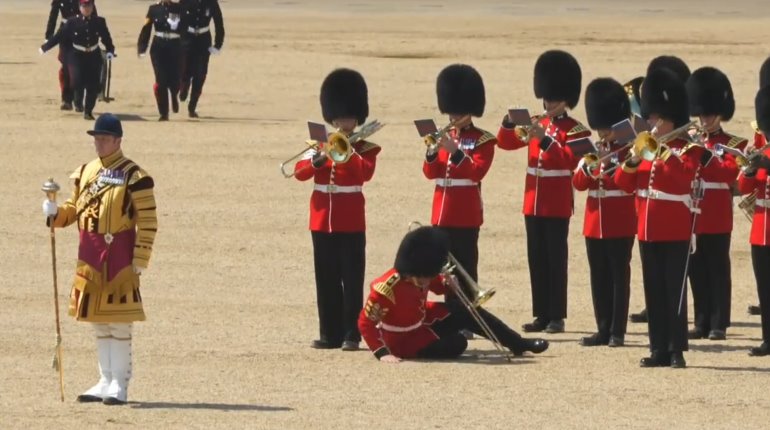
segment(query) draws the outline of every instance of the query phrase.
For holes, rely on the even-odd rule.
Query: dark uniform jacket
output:
[[[97,50],[100,39],[108,53],[114,53],[115,49],[106,22],[105,18],[96,16],[92,14],[88,18],[78,15],[70,19],[49,39],[41,47],[42,51],[47,51],[60,43],[69,47],[74,47],[77,51],[86,52],[93,52]]]
[[[187,32],[186,37],[191,38],[211,33],[209,28],[210,24],[213,18],[215,29],[215,37],[213,46],[217,49],[221,49],[224,41],[225,32],[222,13],[219,4],[217,0],[188,0],[186,6],[186,18],[187,28],[184,30]]]

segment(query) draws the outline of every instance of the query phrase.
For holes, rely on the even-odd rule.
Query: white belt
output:
[[[188,27],[188,33],[195,34],[197,35],[209,32],[210,29],[209,26],[205,26],[200,28]]]
[[[469,179],[440,178],[435,180],[437,186],[444,187],[450,187],[471,186],[477,186],[478,182],[473,181]]]
[[[97,50],[98,48],[99,50],[99,45],[97,42],[97,44],[87,47],[81,45],[75,44],[73,44],[73,46],[76,50],[88,53],[88,52],[92,52]]]
[[[332,184],[314,184],[314,190],[316,191],[333,194],[338,193],[357,193],[362,192],[362,186],[343,186]]]
[[[400,333],[412,331],[422,326],[423,324],[423,320],[421,320],[416,323],[410,326],[404,327],[399,326],[395,326],[381,322],[380,324],[380,328],[387,331]]]
[[[61,24],[65,24],[68,20],[64,18],[61,19]]]
[[[711,189],[715,190],[720,189],[725,190],[729,190],[730,188],[728,184],[720,182],[709,182],[701,181],[700,184],[701,189],[706,190]]]
[[[688,194],[672,194],[653,189],[637,189],[637,196],[643,198],[648,198],[656,200],[661,200],[674,201],[681,202],[689,206],[692,197]]]
[[[755,204],[757,206],[765,208],[770,208],[770,199],[756,199]]]
[[[180,35],[175,33],[167,32],[156,32],[154,36],[160,38],[165,39],[170,39],[168,40],[175,39],[181,38],[180,37]]]
[[[566,169],[558,170],[548,170],[540,168],[531,167],[527,167],[527,174],[539,177],[566,177],[571,176],[572,172]]]
[[[587,196],[597,198],[618,197],[630,196],[633,195],[622,190],[610,190],[598,189],[596,190],[589,190]]]

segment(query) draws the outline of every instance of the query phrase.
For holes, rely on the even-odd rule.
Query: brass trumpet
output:
[[[755,210],[755,206],[757,197],[757,190],[754,190],[753,192],[745,196],[738,204],[738,208],[742,211],[749,222],[753,222],[753,218]]]
[[[436,152],[438,148],[438,142],[454,128],[455,128],[456,124],[461,123],[467,121],[470,117],[470,115],[467,115],[450,122],[447,125],[440,129],[432,133],[423,136],[424,142],[429,152]]]
[[[325,143],[314,140],[304,141],[308,147],[280,164],[280,168],[281,172],[285,178],[290,178],[296,175],[298,171],[286,172],[285,166],[294,160],[298,159],[309,150],[315,150],[323,153],[336,164],[344,164],[350,159],[354,151],[353,144],[364,139],[380,130],[384,125],[374,120],[362,126],[357,132],[348,136],[345,133],[338,130],[329,134]]]
[[[547,112],[544,112],[538,115],[535,115],[530,118],[533,125],[527,126],[518,126],[514,127],[514,132],[517,138],[523,142],[529,142],[530,138],[530,131],[533,126],[547,116]]]

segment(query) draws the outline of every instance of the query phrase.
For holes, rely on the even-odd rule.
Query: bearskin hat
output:
[[[689,101],[689,110],[691,116],[707,115],[720,115],[721,119],[728,122],[733,116],[735,109],[735,101],[731,85],[728,78],[724,73],[717,69],[712,67],[703,67],[694,71],[686,83],[687,94]]]
[[[549,50],[540,55],[536,62],[534,70],[534,91],[537,98],[553,101],[565,101],[571,110],[577,105],[580,95],[582,74],[581,69],[576,59],[569,53],[559,50]]]
[[[435,227],[425,226],[416,229],[406,234],[401,243],[397,252],[394,267],[402,276],[433,277],[439,274],[447,261],[449,252],[449,243],[448,236],[442,231]]]
[[[439,110],[445,114],[470,114],[476,117],[482,117],[485,107],[485,89],[481,75],[471,66],[463,64],[454,64],[446,67],[439,73],[436,83],[436,90]]]
[[[757,94],[755,100],[755,115],[758,127],[764,134],[770,135],[770,86],[765,86],[760,89]]]
[[[768,57],[763,63],[760,70],[759,77],[759,88],[762,88],[766,86],[770,85],[770,57]]]
[[[671,70],[682,82],[686,82],[691,74],[690,70],[686,63],[680,57],[664,55],[654,58],[649,64],[647,70],[647,75],[654,70],[661,68],[665,68]]]
[[[335,119],[348,117],[356,119],[359,125],[364,123],[369,114],[367,85],[362,75],[353,69],[339,68],[331,72],[323,81],[320,93],[320,101],[324,120],[328,123],[332,123]]]
[[[661,68],[654,70],[646,76],[641,89],[641,108],[643,118],[648,119],[651,114],[656,114],[662,118],[673,122],[675,127],[683,126],[689,122],[689,107],[687,93],[684,82],[680,80],[674,72],[665,68]]]
[[[619,122],[630,117],[631,113],[629,99],[622,84],[611,78],[599,78],[594,80],[586,87],[585,100],[585,107],[589,126],[594,130],[601,129],[608,129]]]

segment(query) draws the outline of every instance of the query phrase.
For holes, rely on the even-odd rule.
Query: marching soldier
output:
[[[197,118],[197,106],[208,71],[209,60],[211,55],[218,55],[223,45],[225,33],[222,14],[218,0],[189,0],[187,6],[187,30],[183,39],[184,51],[184,65],[182,69],[182,79],[180,91],[180,101],[186,101],[189,92],[188,114],[190,118]],[[210,23],[213,18],[215,29],[215,37],[213,46],[210,28]]]
[[[581,88],[581,70],[576,58],[564,51],[553,50],[544,52],[538,59],[534,69],[534,88],[535,96],[542,99],[545,112],[541,115],[533,118],[533,126],[527,130],[525,137],[508,116],[504,117],[498,133],[498,145],[505,150],[528,148],[528,165],[526,175],[523,211],[527,235],[527,249],[531,284],[534,321],[523,325],[524,332],[536,332],[559,333],[564,331],[564,319],[567,315],[567,291],[568,239],[569,221],[573,211],[572,173],[583,154],[593,147],[589,137],[591,132],[579,122],[569,116],[567,109],[572,109],[578,104]]]
[[[646,73],[649,75],[653,70],[663,68],[670,70],[683,82],[687,81],[691,74],[690,70],[686,63],[681,58],[671,55],[662,55],[652,59],[648,65]],[[638,323],[647,323],[648,321],[646,308],[637,313],[632,313],[629,318],[631,322]],[[643,83],[643,78],[641,80]]]
[[[648,323],[651,355],[641,360],[641,367],[670,366],[674,368],[685,368],[686,364],[683,354],[688,348],[687,325],[686,268],[690,247],[692,222],[691,205],[691,189],[696,170],[701,160],[701,148],[694,145],[688,145],[687,134],[684,128],[689,122],[687,94],[684,83],[669,69],[656,69],[646,76],[641,91],[641,104],[643,116],[653,128],[653,135],[657,136],[660,147],[653,157],[636,154],[629,158],[615,174],[615,182],[626,192],[636,192],[638,220],[637,235],[639,240]]]
[[[69,70],[72,85],[74,106],[77,112],[84,112],[84,119],[93,120],[93,109],[100,91],[100,80],[102,65],[102,59],[99,41],[104,45],[108,59],[114,58],[115,49],[105,19],[95,15],[93,0],[79,0],[79,10],[80,14],[68,19],[53,36],[48,39],[40,48],[42,54],[58,44],[60,48],[60,56],[67,55],[66,64]],[[63,102],[62,110],[67,107]]]
[[[140,275],[148,266],[157,229],[156,205],[153,193],[154,183],[152,177],[122,153],[121,142],[123,133],[120,120],[112,114],[105,113],[99,117],[90,133],[94,138],[94,145],[98,158],[77,168],[72,175],[74,186],[71,198],[58,207],[55,202],[47,200],[43,203],[43,211],[58,229],[77,223],[80,236],[76,274],[70,295],[69,314],[79,321],[92,323],[96,337],[100,378],[98,383],[76,398],[80,402],[102,402],[108,405],[126,404],[128,384],[131,374],[131,354],[132,322],[145,320],[140,291]]]
[[[337,163],[329,159],[323,151],[308,150],[304,157],[295,164],[295,176],[299,181],[315,180],[310,202],[310,227],[313,245],[317,302],[320,327],[320,338],[312,342],[312,347],[318,349],[342,348],[345,352],[358,350],[360,339],[357,321],[363,302],[366,239],[365,232],[365,200],[362,192],[363,184],[373,177],[376,164],[376,158],[382,148],[363,139],[353,144],[354,153],[346,163]],[[350,69],[335,69],[322,82],[320,99],[324,120],[349,136],[358,125],[364,124],[369,113],[367,86],[362,74]]]
[[[455,126],[447,136],[442,137],[435,148],[428,147],[423,165],[424,176],[436,183],[433,198],[431,224],[448,234],[451,252],[468,272],[474,281],[478,281],[478,242],[480,227],[483,222],[483,208],[481,194],[481,182],[490,168],[493,160],[496,141],[494,135],[473,125],[472,117],[482,117],[485,106],[485,89],[481,75],[471,66],[463,64],[453,64],[444,68],[437,77],[436,88],[438,106],[441,114],[447,114]],[[449,300],[455,300],[450,294]]]
[[[693,72],[686,84],[691,115],[699,118],[704,134],[700,137],[708,150],[704,152],[702,165],[696,171],[696,187],[704,192],[698,204],[699,213],[695,218],[696,250],[692,256],[689,271],[689,278],[692,288],[694,307],[694,329],[689,332],[689,339],[708,338],[712,340],[724,340],[730,323],[731,294],[730,245],[733,218],[732,187],[738,175],[738,167],[733,156],[714,149],[717,144],[742,150],[749,144],[746,139],[726,133],[720,123],[729,121],[734,114],[735,104],[732,88],[727,75],[712,67],[703,67]]]
[[[187,25],[184,5],[178,0],[162,0],[158,3],[150,6],[147,13],[145,23],[141,30],[138,40],[137,48],[139,57],[143,57],[150,46],[150,52],[155,78],[153,89],[160,117],[158,121],[169,121],[169,97],[171,101],[171,110],[175,113],[179,111],[178,100],[179,88],[181,80],[182,54],[181,36],[187,32]],[[155,31],[151,47],[149,42],[153,27]]]
[[[756,281],[761,313],[762,333],[762,342],[759,347],[751,348],[749,355],[756,356],[765,356],[770,355],[770,231],[767,227],[770,222],[770,159],[768,159],[768,150],[764,149],[760,156],[751,157],[752,161],[738,176],[738,187],[741,194],[756,193],[755,209],[750,236],[753,268]],[[756,119],[760,132],[766,137],[770,132],[770,86],[765,86],[758,91],[755,100]]]
[[[581,339],[582,346],[608,345],[612,347],[623,346],[627,324],[630,289],[630,264],[636,229],[635,196],[618,188],[613,176],[619,159],[625,158],[627,151],[617,144],[612,128],[613,125],[631,117],[629,100],[622,85],[611,78],[599,78],[591,82],[586,89],[585,105],[589,126],[599,134],[598,148],[599,160],[593,163],[587,162],[588,157],[581,160],[573,178],[573,186],[579,191],[588,190],[585,212],[583,233],[585,237],[590,273],[591,289],[598,332]]]
[[[421,227],[408,233],[401,242],[395,260],[394,267],[373,281],[367,302],[358,319],[359,328],[369,348],[378,360],[387,363],[396,363],[405,358],[451,359],[460,356],[467,347],[467,341],[461,330],[467,329],[482,336],[486,334],[468,311],[457,301],[442,303],[427,300],[429,291],[440,296],[448,292],[447,281],[441,273],[448,258],[450,244],[448,235],[441,229],[434,227]],[[541,339],[525,339],[485,309],[477,308],[478,314],[505,348],[510,349],[517,357],[528,351],[537,354],[548,349],[548,341]]]

